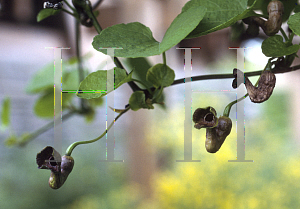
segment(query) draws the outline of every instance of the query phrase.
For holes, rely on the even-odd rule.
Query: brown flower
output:
[[[37,164],[39,169],[48,169],[52,172],[51,173],[49,180],[49,186],[53,189],[57,189],[61,187],[64,183],[72,170],[74,165],[74,160],[71,156],[67,156],[65,155],[61,157],[61,156],[53,147],[49,146],[46,146],[41,152],[37,154],[36,159]]]

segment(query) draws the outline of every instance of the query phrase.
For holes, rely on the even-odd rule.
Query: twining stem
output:
[[[20,142],[20,146],[24,145],[30,141],[31,141],[37,137],[38,136],[47,131],[54,126],[54,121],[50,122],[37,130],[31,133],[30,134],[26,139],[26,141],[22,142]],[[75,111],[71,111],[67,113],[62,116],[62,119],[65,120],[66,120],[72,116],[77,112]]]
[[[246,94],[242,97],[238,99],[233,101],[226,106],[223,113],[223,116],[228,117],[229,117],[230,111],[232,106],[237,103],[241,101],[247,97],[248,95],[248,93]]]
[[[104,132],[98,137],[94,139],[85,141],[78,141],[73,143],[68,147],[66,151],[66,155],[69,156],[73,153],[72,152],[76,146],[83,144],[86,144],[95,142],[102,138],[110,129],[119,118],[131,108],[129,107],[128,107],[123,111],[115,118]]]
[[[64,1],[69,8],[75,13],[76,13],[76,9],[69,4],[67,0],[64,0]]]
[[[227,73],[229,74],[217,74],[201,75],[192,77],[192,78],[191,82],[203,80],[223,79],[235,78],[234,77],[232,73]],[[292,72],[300,69],[300,65],[296,65],[288,68],[276,68],[271,71],[275,74]],[[264,71],[262,70],[258,71],[256,71],[248,72],[244,73],[245,76],[250,77],[260,75]],[[171,85],[171,86],[184,83],[185,78],[181,78],[174,81]]]

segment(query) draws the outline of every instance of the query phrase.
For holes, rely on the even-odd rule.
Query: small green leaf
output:
[[[129,101],[130,108],[135,111],[139,110],[137,109],[145,108],[150,109],[154,109],[153,105],[149,101],[149,99],[146,103],[145,95],[143,91],[137,91],[133,93],[130,98]]]
[[[6,97],[3,101],[2,104],[1,121],[1,129],[5,130],[10,124],[10,98]]]
[[[300,36],[300,23],[299,25],[300,19],[300,13],[297,13],[291,16],[290,17],[287,23],[288,23],[288,24],[290,28],[296,35]]]
[[[17,144],[18,138],[15,134],[10,135],[7,139],[5,139],[4,143],[5,145],[11,147],[9,146],[13,146]]]
[[[107,92],[107,72],[106,70],[100,70],[90,74],[80,83],[79,88],[80,91],[76,93],[77,96],[81,98],[87,99],[98,98],[104,96],[110,92]],[[109,71],[114,70],[115,76],[114,82],[115,88],[113,89],[116,89],[123,84],[127,82],[131,81],[132,72],[128,75],[126,75],[126,70],[122,69],[116,67],[114,68]],[[89,93],[84,91],[90,91]],[[95,94],[94,91],[98,91]],[[79,92],[83,91],[82,93]]]
[[[6,146],[10,147],[18,145],[18,146],[22,146],[24,145],[31,139],[32,135],[33,134],[28,133],[27,131],[26,133],[24,133],[20,136],[18,136],[14,134],[10,135],[4,142]]]
[[[154,87],[156,87],[157,88],[161,86],[164,87],[171,85],[174,81],[175,77],[175,73],[174,72],[171,68],[166,65],[160,63],[150,68],[147,73],[146,77],[147,81],[152,83]]]
[[[61,10],[61,9],[56,10],[51,8],[45,8],[47,9],[43,9],[38,13],[37,18],[37,22],[39,22],[48,17],[51,16],[58,14]]]
[[[268,57],[280,57],[285,55],[289,55],[295,53],[299,50],[300,46],[298,45],[287,45],[287,44],[283,42],[283,37],[279,35],[274,35],[276,36],[272,36],[263,41],[261,48],[262,48],[262,52]]]
[[[182,11],[185,11],[191,7],[196,5],[199,6],[203,6],[207,8],[207,11],[203,19],[199,24],[186,38],[193,38],[205,35],[222,29],[230,26],[239,20],[253,15],[252,6],[253,8],[254,4],[247,9],[247,4],[248,0],[211,0],[207,1],[199,0],[190,0],[182,9]]]

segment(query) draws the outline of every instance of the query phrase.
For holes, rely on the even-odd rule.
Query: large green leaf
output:
[[[102,52],[102,53],[107,54],[107,50],[101,48],[123,48],[114,51],[116,57],[146,57],[156,55],[158,55],[176,45],[190,33],[199,23],[202,19],[205,13],[206,9],[200,6],[195,5],[184,11],[176,17],[168,29],[161,43],[160,43],[153,38],[151,30],[147,27],[139,22],[135,22],[127,24],[120,24],[112,26],[103,30],[99,35],[95,36],[92,44],[95,49]]]
[[[182,9],[182,11],[185,11],[191,7],[196,6],[203,6],[207,8],[207,11],[203,19],[199,24],[186,38],[193,38],[205,35],[230,26],[239,20],[253,15],[252,6],[247,9],[247,0],[206,0],[208,1],[200,0],[190,0]]]
[[[297,13],[291,16],[290,17],[287,23],[288,23],[288,24],[290,28],[296,35],[300,36],[300,13]]]
[[[170,85],[174,82],[175,74],[173,70],[169,67],[166,65],[160,63],[150,68],[147,73],[146,77],[147,81],[152,83],[154,87],[158,88],[159,87],[165,87]]]
[[[107,92],[107,82],[111,82],[112,81],[107,81],[107,71],[105,70],[100,70],[90,74],[80,83],[79,88],[80,91],[76,93],[78,97],[86,99],[98,98],[104,96],[110,92]],[[128,75],[127,75],[125,70],[116,67],[114,68],[109,71],[114,70],[114,77],[115,75],[114,84],[114,89],[116,89],[123,84],[132,80],[132,72]],[[84,92],[86,91],[91,91],[89,92]]]
[[[203,18],[206,13],[206,8],[201,6],[194,6],[196,7],[192,7],[187,10],[181,12],[173,21],[170,26],[167,30],[160,45],[160,50],[159,48],[160,53],[166,51],[176,45],[187,36],[190,32],[194,30],[195,28]]]
[[[272,36],[263,41],[261,48],[262,48],[262,52],[268,57],[280,57],[285,55],[289,55],[295,53],[299,50],[300,46],[298,45],[287,45],[287,44],[283,42],[283,37],[279,35],[274,35],[276,36]]]
[[[56,10],[51,8],[48,8],[44,9],[40,10],[40,11],[37,16],[37,22],[39,22],[48,17],[51,16],[58,14],[61,10],[62,9]]]

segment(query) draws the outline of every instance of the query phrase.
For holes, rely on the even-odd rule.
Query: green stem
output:
[[[164,52],[162,53],[163,59],[163,64],[166,65],[166,53]]]
[[[224,79],[234,78],[234,77],[232,73],[228,73],[226,74],[213,74],[205,75],[193,76],[191,81],[190,82],[200,81],[201,80],[205,80]],[[300,65],[296,65],[288,68],[276,68],[271,71],[275,74],[292,72],[300,69]],[[250,77],[260,75],[264,71],[262,70],[258,71],[256,71],[248,72],[244,73],[245,76]],[[171,85],[171,86],[184,83],[185,78],[181,78],[174,81]]]
[[[280,28],[280,32],[281,32],[285,40],[286,41],[290,40],[289,39],[286,34],[282,28]]]
[[[73,143],[67,148],[66,153],[67,156],[71,156],[72,152],[76,146],[83,144],[86,144],[95,142],[102,138],[110,129],[119,118],[131,108],[129,107],[127,107],[124,111],[119,114],[115,119],[102,134],[98,137],[94,139],[86,141],[78,141]]]
[[[82,61],[81,52],[81,39],[80,22],[76,19],[75,18],[76,24],[75,22],[76,28],[76,55],[78,62],[77,68],[78,68],[79,79],[79,83],[84,80],[84,73]],[[81,112],[85,112],[88,111],[87,102],[88,101],[84,99],[80,99]]]
[[[63,8],[61,10],[73,16],[74,17],[76,17],[74,13],[72,13],[67,10]]]
[[[69,4],[67,0],[64,0],[64,1],[69,8],[75,13],[76,13],[76,9]]]
[[[223,113],[223,116],[228,117],[229,117],[230,111],[232,106],[237,103],[241,101],[247,97],[248,95],[248,93],[246,94],[242,97],[238,99],[233,101],[226,106]]]
[[[50,122],[37,130],[31,133],[29,137],[26,140],[26,141],[20,143],[19,145],[22,146],[31,141],[43,133],[47,131],[51,128],[54,127],[54,121]],[[66,120],[76,113],[76,111],[71,111],[62,116],[62,119],[65,120]]]
[[[88,16],[92,19],[93,24],[95,28],[99,35],[101,33],[102,29],[99,23],[91,10],[87,11],[86,11]],[[113,57],[113,60],[115,64],[118,68],[125,69],[125,70],[127,74],[128,76],[128,74],[126,70],[120,61],[117,57]],[[133,82],[128,82],[128,84],[134,92],[136,91],[140,91],[141,89]]]

